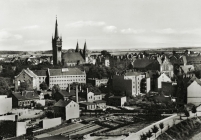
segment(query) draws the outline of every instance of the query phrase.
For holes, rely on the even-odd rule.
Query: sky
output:
[[[87,49],[127,49],[177,47],[201,47],[201,0],[0,0],[0,50],[30,51],[51,50],[52,48],[51,39],[55,29],[55,21],[57,15],[59,35],[61,35],[63,40],[63,49],[70,49],[75,48],[78,40],[79,48],[83,48],[86,39]]]

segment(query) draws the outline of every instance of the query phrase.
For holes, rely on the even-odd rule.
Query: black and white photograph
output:
[[[0,0],[0,140],[201,140],[201,0]]]

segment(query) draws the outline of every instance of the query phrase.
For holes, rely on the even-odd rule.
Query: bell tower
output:
[[[61,64],[61,59],[62,61],[61,57],[62,53],[62,39],[61,35],[59,38],[58,30],[57,17],[56,20],[55,27],[55,31],[54,38],[52,35],[52,47],[53,61],[53,65],[56,65]]]

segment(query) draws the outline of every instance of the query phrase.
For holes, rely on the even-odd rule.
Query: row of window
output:
[[[49,78],[68,78],[81,77],[87,77],[84,75],[80,75],[78,76],[56,76],[52,77],[52,76]]]
[[[50,82],[59,82],[72,81],[78,82],[79,81],[85,81],[85,79],[72,79],[70,80],[50,80]]]

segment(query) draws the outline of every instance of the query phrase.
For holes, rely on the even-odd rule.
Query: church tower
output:
[[[59,38],[58,29],[57,19],[56,18],[55,31],[54,38],[52,35],[52,46],[53,60],[53,65],[56,65],[61,64],[61,60],[63,59],[61,59],[62,49],[62,39],[61,35]]]

